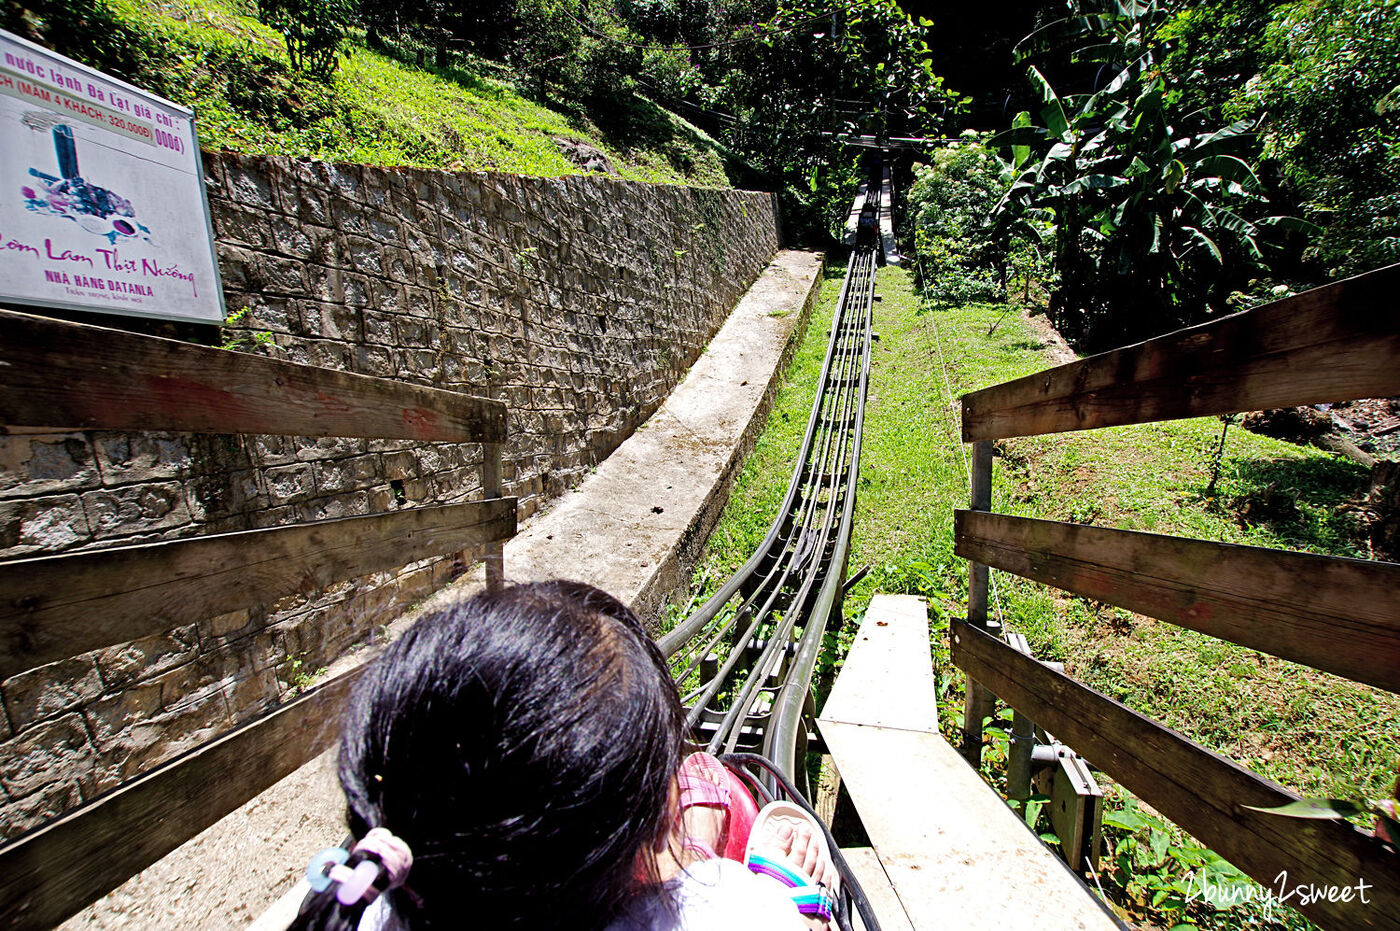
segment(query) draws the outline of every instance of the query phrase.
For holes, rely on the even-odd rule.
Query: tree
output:
[[[1266,30],[1265,53],[1270,62],[1231,105],[1236,113],[1265,116],[1264,154],[1278,162],[1286,179],[1297,189],[1310,215],[1324,228],[1311,251],[1333,276],[1352,274],[1400,260],[1400,13],[1393,0],[1301,0],[1276,8]]]
[[[928,164],[915,168],[915,180],[908,193],[908,204],[925,296],[936,303],[957,304],[975,301],[1005,301],[1009,271],[1025,276],[1025,290],[1039,271],[1037,245],[1046,230],[1006,229],[1002,236],[993,228],[992,214],[1015,180],[1014,166],[1000,158],[983,137],[971,130],[964,132],[962,141],[937,149]]]
[[[1259,120],[1262,163],[1322,230],[1306,252],[1328,275],[1347,275],[1400,260],[1400,13],[1393,0],[1203,0],[1180,8],[1164,25],[1159,35],[1170,48],[1162,63],[1192,102],[1218,118]]]
[[[787,171],[806,177],[826,159],[835,132],[859,131],[878,135],[893,130],[918,134],[942,125],[945,114],[957,108],[958,96],[944,88],[942,79],[934,73],[924,33],[931,25],[926,20],[916,24],[893,0],[848,0],[835,9],[829,0],[783,0],[771,7],[760,5],[751,9],[751,21],[735,23],[733,35],[738,41],[728,47],[717,69],[718,102],[737,118],[729,133],[733,142],[767,171]]]

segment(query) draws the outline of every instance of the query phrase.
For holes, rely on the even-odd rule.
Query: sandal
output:
[[[773,878],[787,888],[787,892],[801,914],[827,922],[832,920],[834,899],[838,892],[838,884],[834,883],[830,888],[815,880],[785,856],[776,858],[764,854],[761,848],[767,841],[764,832],[771,822],[803,823],[810,827],[812,835],[821,845],[821,854],[828,868],[822,872],[833,877],[836,871],[821,827],[809,813],[791,802],[775,801],[764,807],[755,820],[744,862],[752,872]]]
[[[758,805],[742,782],[713,755],[697,751],[686,758],[678,771],[679,803],[681,810],[694,805],[702,805],[720,808],[726,813],[724,830],[714,847],[700,840],[687,839],[685,845],[710,858],[720,856],[744,863],[750,831],[758,812]]]

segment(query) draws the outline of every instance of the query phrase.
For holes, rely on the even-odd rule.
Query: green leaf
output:
[[[1258,225],[1263,227],[1281,229],[1286,231],[1295,232],[1310,236],[1315,236],[1321,232],[1321,227],[1307,220],[1297,217],[1280,215],[1264,218],[1258,221]]]
[[[1191,241],[1205,249],[1211,256],[1217,264],[1223,264],[1223,258],[1217,245],[1211,238],[1195,227],[1187,226],[1183,228],[1188,234]]]
[[[1133,832],[1143,827],[1146,823],[1138,813],[1127,809],[1105,812],[1102,816],[1102,824]]]
[[[1209,134],[1204,134],[1193,140],[1195,149],[1203,153],[1211,152],[1224,148],[1228,145],[1234,145],[1237,138],[1252,131],[1255,125],[1252,120],[1242,120]]]
[[[1026,801],[1024,812],[1024,819],[1028,827],[1034,828],[1044,803],[1033,798]]]
[[[1040,92],[1043,103],[1041,114],[1047,128],[1053,136],[1063,138],[1069,130],[1069,123],[1060,99],[1048,81],[1036,67],[1030,67],[1029,76],[1032,83]]]
[[[1164,831],[1152,831],[1150,838],[1150,847],[1155,861],[1159,862],[1165,859],[1170,841],[1170,835]]]
[[[1185,176],[1185,167],[1179,160],[1173,159],[1167,166],[1164,172],[1163,177],[1164,189],[1169,194],[1174,193]]]
[[[1094,174],[1078,178],[1065,185],[1061,190],[1062,195],[1078,194],[1085,191],[1110,189],[1122,186],[1127,183],[1125,178],[1110,175]]]
[[[1031,150],[1029,144],[1012,144],[1013,163],[1016,168],[1020,168],[1030,160]],[[1013,121],[1013,129],[1030,129],[1030,117],[1026,111],[1020,111]],[[1037,129],[1037,135],[1043,137],[1043,133]]]
[[[1241,806],[1248,809],[1284,817],[1306,819],[1324,819],[1337,820],[1368,812],[1368,805],[1347,800],[1315,798],[1305,798],[1280,806],[1275,807]]]
[[[1230,155],[1210,155],[1195,164],[1195,174],[1216,177],[1238,183],[1251,191],[1260,188],[1260,182],[1250,165],[1238,157]]]

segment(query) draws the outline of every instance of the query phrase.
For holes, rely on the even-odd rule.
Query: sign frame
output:
[[[114,301],[86,301],[13,292],[5,276],[0,274],[0,304],[20,308],[47,308],[88,313],[138,317],[144,319],[221,326],[226,322],[227,310],[195,112],[192,108],[181,105],[63,55],[6,30],[0,29],[0,39],[14,44],[42,61],[49,62],[85,77],[91,77],[126,92],[135,101],[170,111],[186,120],[193,163],[193,175],[198,187],[204,234],[212,276],[212,297],[199,296],[194,303],[208,309],[202,312],[155,311]],[[73,96],[68,88],[59,89],[52,79],[42,78],[44,90],[61,90],[62,94]]]

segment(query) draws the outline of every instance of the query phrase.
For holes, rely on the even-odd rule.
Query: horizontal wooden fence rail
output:
[[[366,667],[362,666],[329,681],[263,717],[202,746],[0,848],[0,924],[9,929],[48,929],[65,920],[314,758],[339,738],[339,717],[352,688]],[[204,877],[210,883],[220,882],[216,871]]]
[[[84,652],[158,633],[197,619],[215,616],[373,572],[394,569],[426,557],[458,552],[476,545],[509,539],[516,530],[516,498],[498,498],[459,504],[424,507],[287,526],[0,562],[0,678]]]
[[[956,555],[1078,594],[1395,692],[1400,688],[1400,564],[1324,556],[962,510],[955,514]]]
[[[430,441],[500,443],[506,439],[506,415],[504,403],[454,392],[88,325],[0,310],[0,428],[43,429],[165,430],[204,433],[361,437]]]
[[[970,442],[1128,424],[1400,394],[1400,265],[1392,265],[1235,315],[964,395],[963,400],[963,440]]]
[[[501,583],[501,546],[516,530],[516,499],[501,496],[501,445],[507,436],[505,404],[464,394],[97,327],[0,310],[0,432],[87,429],[356,437],[484,444],[483,501],[425,507],[311,523],[0,562],[0,678],[89,650],[128,641],[187,623],[426,558],[486,545],[488,587]],[[312,759],[338,737],[340,713],[362,666],[0,847],[0,925],[10,928],[50,928],[108,892]]]
[[[1382,843],[1345,822],[1290,819],[1249,810],[1243,806],[1279,806],[1298,796],[1034,659],[973,626],[958,621],[951,632],[953,662],[1019,712],[1025,714],[1177,824],[1300,911],[1326,927],[1357,929],[1400,929],[1400,876],[1396,854]],[[1325,888],[1348,889],[1350,901],[1329,901]],[[1304,903],[1305,893],[1323,891],[1323,897]]]

